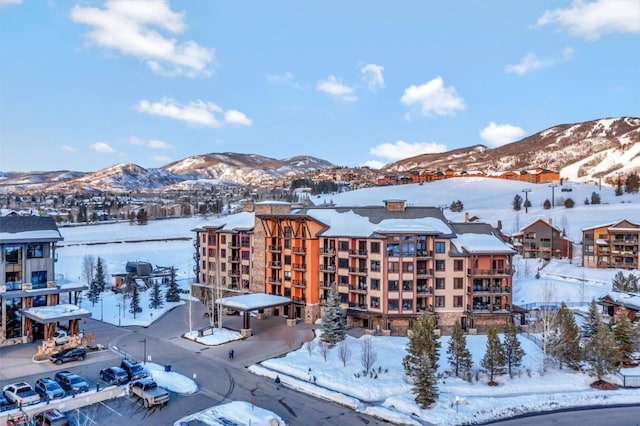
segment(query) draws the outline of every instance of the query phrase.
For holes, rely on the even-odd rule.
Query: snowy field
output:
[[[344,368],[334,349],[326,363],[316,348],[310,356],[304,347],[284,358],[273,359],[250,368],[257,374],[273,377],[279,374],[284,385],[323,398],[335,401],[396,423],[415,424],[426,421],[436,424],[456,424],[485,421],[525,412],[593,404],[638,403],[640,390],[594,391],[587,386],[593,380],[582,373],[551,370],[540,377],[541,353],[533,343],[521,335],[521,341],[527,354],[522,373],[513,379],[504,376],[498,379],[499,387],[489,387],[482,375],[479,382],[468,383],[459,379],[447,378],[439,383],[440,395],[436,408],[421,411],[414,403],[409,384],[405,382],[401,365],[407,339],[399,337],[375,337],[374,347],[379,357],[375,369],[382,368],[377,379],[353,376],[360,370],[359,340],[349,338],[352,357]],[[375,188],[325,196],[327,200],[340,205],[382,205],[384,199],[404,199],[412,205],[437,206],[460,199],[469,214],[495,226],[500,219],[506,233],[514,232],[538,219],[553,220],[553,224],[567,231],[567,235],[577,243],[574,260],[553,260],[540,270],[540,279],[534,278],[541,264],[531,259],[525,262],[517,256],[513,287],[513,303],[522,306],[543,301],[542,287],[551,286],[557,302],[564,301],[579,309],[585,309],[590,300],[601,296],[611,290],[611,281],[617,270],[594,270],[580,267],[580,242],[582,228],[626,219],[640,224],[640,194],[614,197],[613,188],[571,183],[572,192],[561,192],[555,187],[555,199],[570,196],[577,203],[573,210],[558,206],[546,211],[541,206],[545,199],[552,197],[549,186],[479,178],[448,180],[426,184]],[[65,239],[58,250],[57,273],[65,275],[58,283],[80,282],[82,259],[87,254],[104,258],[108,274],[123,272],[127,261],[148,261],[155,265],[176,267],[179,286],[186,290],[193,277],[193,229],[207,223],[206,218],[194,218],[151,221],[145,227],[127,223],[59,228]],[[177,304],[167,304],[156,310],[148,308],[148,292],[140,294],[143,312],[135,316],[122,308],[122,297],[106,291],[102,300],[93,306],[85,299],[81,306],[91,311],[94,318],[121,325],[148,325]],[[524,188],[532,188],[528,195],[533,204],[528,213],[511,210],[512,198]],[[228,407],[215,409],[243,413],[249,410],[256,415],[251,425],[262,424],[257,419],[270,417],[248,403],[238,402]],[[467,341],[476,362],[484,355],[485,336],[467,336]],[[201,424],[224,424],[211,420],[220,416],[218,411],[211,409],[198,414]],[[236,338],[222,333],[201,343],[216,345]],[[600,193],[603,205],[583,205],[594,191]],[[464,221],[464,212],[453,214],[445,208],[444,213],[452,221]],[[444,375],[447,368],[446,357],[440,356],[440,372]],[[309,367],[317,383],[309,382]],[[442,337],[442,349],[446,350],[447,337]],[[249,424],[237,419],[236,424]]]

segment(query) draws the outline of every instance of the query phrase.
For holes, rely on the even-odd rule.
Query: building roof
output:
[[[483,223],[466,223],[452,223],[451,226],[455,234],[451,241],[454,247],[458,252],[484,254],[490,253],[499,254],[514,254],[517,252],[502,240],[495,229],[491,225]]]
[[[216,299],[215,303],[220,304],[223,306],[241,311],[250,311],[258,309],[264,309],[291,303],[291,298],[276,295],[272,295],[261,293],[250,293],[252,294],[247,294]]]
[[[39,242],[62,241],[63,239],[53,217],[47,216],[2,216],[0,219],[0,243],[18,243]]]
[[[74,319],[87,318],[91,318],[91,312],[86,309],[70,304],[61,304],[50,306],[34,307],[21,310],[21,313],[25,316],[39,323],[50,323]]]
[[[620,306],[640,312],[640,294],[630,293],[615,291],[610,291],[598,300],[599,304],[608,303]]]

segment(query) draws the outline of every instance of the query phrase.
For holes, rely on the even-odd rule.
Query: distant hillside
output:
[[[443,153],[421,155],[405,159],[386,165],[382,171],[386,173],[395,173],[413,170],[433,170],[451,168],[455,170],[480,170],[486,172],[493,172],[530,169],[540,166],[548,169],[560,171],[562,177],[577,181],[593,181],[603,177],[603,181],[614,178],[619,173],[640,172],[640,118],[624,117],[594,120],[581,123],[558,125],[532,135],[519,141],[491,149],[481,145],[477,145]]]

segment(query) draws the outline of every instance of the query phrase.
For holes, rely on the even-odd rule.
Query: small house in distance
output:
[[[167,284],[171,273],[171,267],[162,267],[157,265],[153,266],[150,262],[140,261],[130,261],[126,263],[125,272],[117,273],[113,273],[114,281],[113,290],[117,292],[120,291],[128,277],[135,283],[137,284],[139,289],[145,290],[153,286],[155,282],[162,284]]]
[[[603,307],[603,313],[611,317],[615,316],[623,306],[627,311],[627,315],[632,322],[640,321],[640,294],[630,293],[615,291],[611,291],[599,298],[597,303]]]
[[[513,246],[523,258],[538,258],[546,260],[565,258],[573,258],[573,242],[564,236],[562,230],[552,225],[551,218],[548,222],[541,219],[539,219],[519,230],[521,231],[512,235]]]

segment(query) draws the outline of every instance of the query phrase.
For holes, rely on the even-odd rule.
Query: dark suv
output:
[[[122,360],[120,367],[126,371],[129,379],[131,381],[146,377],[148,376],[147,372],[141,364],[137,360],[126,358]]]
[[[68,361],[83,361],[86,356],[86,350],[82,347],[78,347],[74,348],[71,348],[50,356],[50,360],[56,364],[60,365],[61,364]]]
[[[128,377],[126,371],[119,367],[113,366],[115,367],[109,367],[100,371],[100,378],[104,381],[110,384],[121,385],[128,383]]]
[[[55,374],[54,379],[65,391],[75,393],[87,392],[89,390],[89,386],[87,382],[80,376],[69,371],[60,371]]]

